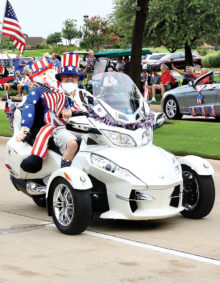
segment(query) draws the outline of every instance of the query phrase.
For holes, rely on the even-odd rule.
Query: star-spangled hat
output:
[[[43,71],[44,72],[49,69],[52,69],[53,63],[54,62],[48,63],[48,61],[44,58],[40,58],[38,59],[33,63],[32,68],[32,73],[29,77],[33,82],[33,77],[40,75]]]
[[[77,75],[80,79],[81,80],[83,79],[85,75],[81,73],[78,72],[80,57],[79,59],[79,55],[73,52],[65,52],[63,56],[61,62],[61,68],[62,66],[61,72],[55,75],[55,76],[58,81],[61,81],[61,76],[64,75]]]

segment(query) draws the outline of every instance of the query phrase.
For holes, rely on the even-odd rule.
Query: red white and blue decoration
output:
[[[81,81],[85,76],[85,75],[81,73],[80,74],[78,69],[79,67],[79,62],[80,60],[79,55],[73,52],[68,52],[64,54],[61,61],[61,72],[55,75],[57,80],[60,81],[61,81],[61,76],[64,75],[74,75],[78,76]]]
[[[214,105],[203,106],[205,98],[203,94],[202,93],[203,90],[208,90],[213,89],[218,85],[216,84],[205,84],[196,86],[197,94],[196,101],[198,105],[198,107],[190,107],[189,109],[192,116],[203,115],[201,116],[208,117],[214,117],[216,116],[215,107]]]
[[[25,49],[26,46],[24,36],[15,13],[9,1],[7,1],[6,4],[6,8],[3,22],[2,35],[8,36],[12,38],[12,42],[13,44],[16,48],[17,49],[23,53]]]
[[[41,73],[49,69],[52,69],[53,65],[53,63],[48,63],[48,62],[45,58],[41,58],[37,60],[32,64],[32,74],[28,77],[32,80],[34,79],[32,78],[41,74]]]
[[[10,128],[13,132],[13,127],[14,113],[16,109],[16,105],[11,99],[7,93],[7,97],[5,105],[5,112],[8,120],[11,126],[11,128]]]

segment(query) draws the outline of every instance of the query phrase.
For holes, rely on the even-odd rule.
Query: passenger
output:
[[[209,72],[209,69],[207,68],[203,68],[202,67],[201,72],[198,76],[198,74],[194,74],[195,77],[198,78]],[[209,83],[210,81],[210,76],[208,76],[202,80],[201,83]]]

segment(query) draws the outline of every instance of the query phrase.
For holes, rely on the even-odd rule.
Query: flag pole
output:
[[[3,16],[2,25],[0,36],[0,45],[1,47],[2,36],[3,26],[5,15],[7,3],[8,0],[6,0],[5,3],[5,7]]]

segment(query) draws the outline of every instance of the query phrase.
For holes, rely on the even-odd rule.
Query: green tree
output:
[[[65,20],[63,29],[62,30],[62,37],[67,41],[68,45],[71,45],[71,41],[74,39],[79,38],[79,31],[77,29],[76,24],[76,20],[72,19],[69,19]]]
[[[219,0],[209,0],[208,2],[205,0],[162,0],[164,1],[156,0],[151,0],[149,4],[149,15],[147,21],[147,36],[153,38],[155,42],[159,42],[173,52],[178,48],[185,48],[186,64],[191,65],[193,64],[191,48],[202,43],[208,34],[214,34],[219,30],[220,20],[220,4]]]
[[[62,34],[59,32],[55,32],[50,34],[49,34],[46,41],[47,41],[47,44],[56,45],[57,45],[57,44],[62,42]]]
[[[121,47],[126,48],[130,47],[131,45],[132,36],[135,19],[136,11],[136,1],[132,0],[116,0],[112,3],[114,3],[113,13],[111,15],[111,19],[113,23],[115,30],[117,30],[121,40]]]
[[[116,35],[112,24],[111,24],[110,20],[105,18],[101,18],[100,16],[94,16],[84,21],[84,25],[82,29],[81,38],[82,38],[80,46],[83,48],[89,49],[93,49],[95,51],[99,51],[100,49],[107,48],[115,48],[119,47],[120,41],[120,36]]]

